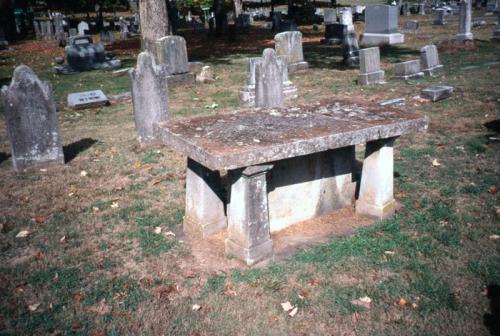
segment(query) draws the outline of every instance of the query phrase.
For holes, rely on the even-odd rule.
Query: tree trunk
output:
[[[169,26],[167,9],[165,0],[139,0],[139,9],[141,28],[141,37],[142,49],[150,51],[154,55],[156,55],[156,47],[155,43],[157,39],[169,35]]]
[[[234,6],[235,19],[236,17],[237,19],[239,15],[242,14],[243,10],[243,1],[241,0],[233,0]]]

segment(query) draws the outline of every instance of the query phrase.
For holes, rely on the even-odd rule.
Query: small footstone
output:
[[[68,94],[67,101],[69,107],[73,109],[82,109],[103,106],[109,103],[108,99],[102,90],[94,90],[92,91],[80,92],[76,93],[72,93]]]
[[[405,98],[394,98],[396,99],[392,99],[379,102],[379,105],[382,106],[404,106],[405,104]]]
[[[449,86],[441,85],[437,85],[439,86],[433,86],[426,88],[421,91],[421,96],[425,98],[429,99],[434,102],[445,99],[451,96],[453,91],[453,87]]]

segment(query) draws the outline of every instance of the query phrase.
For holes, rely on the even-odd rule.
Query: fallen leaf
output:
[[[62,243],[66,243],[67,241],[67,240],[66,236],[64,236],[60,238],[60,242]]]
[[[202,307],[198,304],[194,304],[192,307],[192,310],[195,311],[199,311],[201,308]]]
[[[498,188],[494,185],[491,185],[489,188],[489,192],[492,194],[496,194],[498,192]]]
[[[372,299],[367,296],[365,296],[351,301],[351,304],[361,306],[367,309],[370,309],[371,305]]]
[[[439,160],[435,159],[432,161],[432,166],[437,167],[441,166],[441,164],[437,161]]]
[[[40,304],[41,303],[36,303],[28,306],[29,310],[34,312],[35,311],[39,308]]]
[[[415,303],[412,303],[411,305],[413,309],[417,309],[418,307],[419,306]]]
[[[16,238],[23,238],[27,237],[30,233],[28,230],[21,230],[16,236]]]
[[[32,218],[32,221],[38,224],[44,223],[46,220],[46,218],[42,217],[34,217],[36,218]]]
[[[94,206],[92,208],[94,212],[98,212],[100,209],[98,207]]]
[[[281,303],[281,305],[284,311],[287,312],[293,309],[294,308],[290,303],[288,300],[287,302]]]
[[[317,282],[313,279],[310,279],[308,282],[309,285],[317,287],[319,286]]]
[[[490,235],[489,238],[491,240],[495,240],[500,239],[500,235],[492,234],[494,235]]]
[[[112,202],[111,207],[112,208],[118,208],[119,206],[120,205],[116,202]]]
[[[298,295],[299,298],[302,299],[303,299],[310,296],[311,292],[310,294],[310,291],[304,290],[305,291],[301,291]]]
[[[166,233],[165,231],[165,236],[170,236],[175,237],[176,236],[175,233],[174,233],[171,231],[167,231]]]
[[[288,315],[292,317],[293,317],[297,314],[298,310],[298,307],[295,307]]]
[[[88,173],[84,170],[80,172],[80,176],[84,177],[88,175]]]
[[[161,234],[162,230],[162,228],[160,227],[155,227],[154,229],[154,233],[157,234]]]
[[[407,302],[404,298],[400,298],[398,302],[398,303],[400,306],[404,306],[408,303]]]
[[[389,251],[384,251],[384,254],[387,255],[391,255],[391,256],[395,254],[395,252],[393,251],[391,251],[387,250]]]
[[[75,293],[74,297],[75,301],[76,301],[80,302],[84,300],[84,296],[79,292],[78,292],[76,293]]]

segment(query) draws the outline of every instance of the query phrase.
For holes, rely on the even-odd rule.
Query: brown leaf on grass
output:
[[[106,315],[110,313],[112,309],[111,306],[106,303],[106,299],[102,299],[99,303],[93,305],[88,308],[89,311],[99,315]]]
[[[168,302],[169,298],[169,295],[172,293],[177,292],[177,290],[176,286],[170,285],[172,286],[165,287],[161,287],[156,290],[156,294],[159,299],[167,300]]]
[[[21,230],[16,236],[16,238],[25,238],[29,236],[30,235],[30,231],[26,230]]]
[[[73,321],[71,325],[71,329],[74,331],[80,330],[82,327],[81,323],[77,322],[78,321]]]
[[[45,222],[46,220],[46,218],[44,217],[35,217],[31,219],[33,220],[32,221],[35,223],[40,224]]]
[[[496,194],[498,193],[498,189],[495,185],[491,185],[489,188],[489,192],[492,194]]]
[[[415,200],[415,202],[414,200],[411,204],[416,208],[421,208],[421,206],[419,202]]]
[[[400,298],[398,302],[398,305],[401,306],[406,306],[407,302],[404,298]]]
[[[78,292],[74,294],[74,300],[80,302],[84,300],[84,296],[79,292]]]
[[[106,333],[102,330],[96,330],[94,331],[89,335],[94,336],[106,336]]]
[[[361,306],[367,309],[370,309],[371,307],[372,299],[367,296],[365,296],[351,301],[351,304]]]
[[[311,294],[311,292],[307,290],[304,290],[300,292],[298,296],[302,299],[310,296]]]
[[[441,162],[440,164],[439,161],[437,159],[433,159],[432,164],[432,166],[437,167],[441,166]]]
[[[33,255],[36,259],[41,260],[39,259],[43,259],[44,255],[41,251],[36,251]]]
[[[315,287],[319,287],[319,285],[316,281],[315,279],[310,279],[308,282],[308,284]]]
[[[36,304],[32,304],[28,306],[29,310],[33,312],[37,310],[39,308],[40,304],[41,303],[34,303]]]

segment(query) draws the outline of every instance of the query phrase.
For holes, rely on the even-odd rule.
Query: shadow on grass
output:
[[[0,164],[4,163],[3,162],[8,160],[11,156],[10,154],[4,152],[0,152]]]
[[[68,163],[74,159],[80,153],[86,150],[92,146],[94,144],[98,142],[97,140],[90,138],[84,138],[80,140],[66,146],[65,145],[63,149],[65,160],[65,162]]]
[[[489,331],[491,335],[500,335],[500,285],[490,285],[487,289],[487,296],[490,302],[490,307],[491,313],[486,313],[483,318],[484,324]]]

